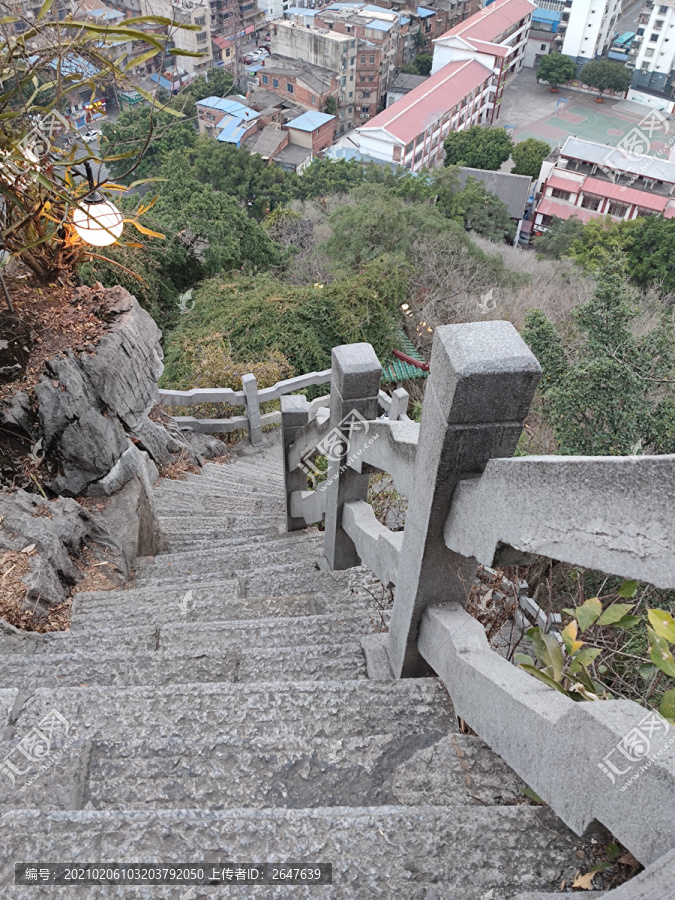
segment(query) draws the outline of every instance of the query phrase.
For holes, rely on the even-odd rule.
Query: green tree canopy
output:
[[[556,88],[561,84],[565,84],[574,78],[576,71],[576,63],[570,58],[558,52],[554,52],[542,57],[536,71],[537,81],[542,80],[547,82],[552,88]]]
[[[302,287],[293,286],[269,275],[245,276],[238,274],[205,282],[194,292],[195,307],[169,336],[163,385],[190,386],[193,374],[189,364],[195,353],[187,352],[215,335],[223,335],[225,351],[229,350],[235,361],[264,360],[284,355],[295,374],[330,367],[331,349],[340,344],[364,341],[371,343],[381,358],[388,356],[396,339],[398,309],[405,296],[405,273],[400,266],[392,267],[390,259],[373,261],[345,279],[322,285]]]
[[[622,63],[601,59],[591,61],[584,66],[579,74],[579,79],[588,86],[596,88],[602,94],[606,90],[611,90],[617,92],[625,91],[630,85],[632,74]]]
[[[419,53],[413,60],[401,69],[402,73],[419,75],[428,76],[431,72],[433,61],[433,57],[427,53]]]
[[[438,196],[437,207],[449,218],[462,223],[467,230],[472,230],[492,241],[514,240],[516,227],[510,218],[507,206],[494,194],[487,191],[484,182],[469,176],[463,189],[449,190],[440,187]]]
[[[215,67],[208,69],[207,74],[201,75],[188,84],[184,90],[191,98],[195,102],[211,96],[224,97],[228,95],[233,89],[233,79],[231,73],[223,68]]]
[[[584,224],[578,216],[572,216],[566,220],[553,216],[549,227],[543,234],[534,239],[533,243],[537,251],[553,259],[557,259],[568,254],[572,245],[584,231]]]
[[[510,157],[514,144],[504,128],[475,126],[460,132],[451,132],[444,141],[445,157],[445,165],[455,165],[490,170],[497,170]]]
[[[136,157],[148,142],[143,158],[132,174],[124,176],[131,164],[130,159],[113,160],[107,163],[111,175],[117,180],[127,184],[139,179],[157,176],[165,157],[173,150],[183,151],[195,145],[196,135],[193,118],[195,110],[191,99],[187,96],[171,100],[171,106],[184,112],[185,118],[177,118],[166,112],[159,112],[146,104],[121,113],[114,123],[108,122],[102,124],[101,150],[104,155],[126,154],[132,151]]]
[[[675,394],[672,386],[675,380],[675,327],[668,309],[656,310],[657,325],[635,327],[640,310],[635,298],[626,285],[623,259],[619,257],[607,262],[599,274],[597,290],[590,302],[574,309],[572,317],[578,329],[578,338],[572,338],[563,352],[563,338],[540,311],[530,311],[526,318],[523,336],[543,364],[544,374],[541,387],[545,413],[563,454],[602,455],[626,455],[639,443],[657,453],[675,452]]]
[[[512,152],[512,156],[514,163],[512,174],[525,175],[535,180],[538,179],[543,161],[551,153],[551,146],[545,141],[539,140],[535,138],[529,138],[514,145]]]

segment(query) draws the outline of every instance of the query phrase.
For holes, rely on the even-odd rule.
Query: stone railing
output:
[[[236,391],[228,388],[194,389],[186,391],[168,390],[163,389],[159,391],[160,400],[163,406],[170,407],[178,406],[189,407],[204,403],[225,404],[235,407],[244,405],[247,415],[220,419],[216,418],[200,419],[190,416],[178,416],[173,418],[181,428],[191,429],[196,432],[219,434],[242,430],[248,430],[250,441],[254,446],[263,442],[262,427],[281,423],[281,413],[277,411],[261,415],[260,408],[261,403],[279,399],[284,395],[312,386],[323,385],[331,380],[331,369],[310,373],[281,381],[268,388],[258,389],[256,377],[252,374],[246,374],[241,378],[242,390]]]
[[[179,427],[203,433],[221,434],[242,430],[248,430],[250,442],[254,445],[262,444],[262,426],[281,424],[282,414],[279,410],[261,415],[260,405],[268,401],[279,400],[285,395],[330,382],[332,369],[314,372],[281,381],[268,388],[258,389],[256,377],[252,374],[246,374],[241,377],[242,391],[237,391],[227,388],[200,388],[184,391],[159,389],[160,404],[167,407],[188,407],[206,403],[245,407],[246,415],[227,418],[197,418],[190,416],[179,416],[173,417]],[[408,393],[400,387],[390,395],[380,389],[378,393],[378,406],[386,416],[392,419],[407,419]],[[331,395],[326,395],[309,402],[302,396],[309,418],[316,416],[317,411],[328,404]]]
[[[356,344],[334,348],[329,404],[313,408],[303,396],[282,397],[281,409],[289,531],[325,519],[324,566],[339,570],[363,563],[395,591],[389,631],[363,641],[371,677],[410,677],[436,673],[447,686],[457,712],[578,834],[600,821],[647,866],[675,845],[672,823],[675,804],[675,727],[627,699],[576,703],[522,671],[490,648],[483,627],[464,610],[479,563],[488,566],[529,561],[535,553],[665,588],[675,588],[675,456],[608,457],[512,457],[541,372],[536,359],[510,323],[494,321],[437,328],[420,425],[402,417],[396,397],[390,399],[390,418],[377,418],[381,367],[370,344]],[[377,520],[367,500],[369,470],[388,472],[397,490],[409,499],[404,530],[391,532]],[[319,472],[312,460],[316,452],[328,462],[327,471]]]

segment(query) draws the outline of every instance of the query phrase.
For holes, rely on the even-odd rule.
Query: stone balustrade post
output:
[[[445,544],[443,531],[457,483],[463,479],[479,477],[490,458],[512,457],[542,369],[512,324],[501,321],[439,326],[434,333],[429,379],[426,386],[420,429],[413,490],[409,500],[394,603],[387,641],[388,658],[395,677],[428,675],[431,670],[416,649],[420,619],[427,606],[451,602],[466,604],[476,571],[476,561],[449,550]]]
[[[361,563],[352,540],[342,527],[342,511],[345,501],[366,500],[368,491],[368,475],[358,473],[348,466],[350,436],[357,432],[361,434],[368,429],[368,421],[377,418],[379,392],[382,368],[371,344],[357,343],[333,348],[330,402],[330,431],[322,440],[318,451],[329,458],[326,483],[318,487],[327,491],[325,525],[324,554],[331,569],[345,569]]]
[[[403,388],[398,388],[392,392],[391,403],[389,414],[390,421],[398,421],[407,412],[409,396],[408,392]]]
[[[307,473],[301,467],[289,472],[288,463],[288,451],[294,442],[298,431],[308,422],[310,405],[306,397],[302,395],[287,395],[281,397],[282,442],[283,452],[286,501],[286,531],[300,530],[306,527],[305,519],[291,516],[291,496],[294,491],[306,491],[308,487],[308,480]]]
[[[257,380],[253,374],[247,374],[241,377],[243,392],[244,390],[246,412],[248,420],[249,436],[250,443],[255,446],[261,444],[263,440],[261,425],[259,401],[258,395]]]

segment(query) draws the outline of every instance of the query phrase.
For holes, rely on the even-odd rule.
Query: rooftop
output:
[[[529,176],[517,175],[498,171],[484,170],[466,167],[461,167],[460,172],[460,181],[463,188],[466,184],[467,179],[471,177],[483,182],[487,191],[496,195],[508,206],[509,216],[514,219],[521,219],[524,214],[526,205],[531,193],[531,180]]]
[[[399,73],[389,87],[388,90],[395,92],[407,93],[420,85],[426,81],[429,76],[416,75],[403,73]]]
[[[331,115],[317,111],[309,111],[296,118],[288,122],[288,127],[308,132],[312,132],[324,125],[328,122],[335,119],[335,115]]]
[[[479,11],[440,36],[434,43],[442,42],[452,37],[460,37],[470,41],[474,39],[492,42],[500,38],[502,34],[518,23],[523,18],[534,11],[538,7],[530,0],[496,0],[491,4],[483,8]]]
[[[263,129],[245,140],[246,145],[250,151],[268,159],[273,156],[280,145],[285,140],[287,140],[287,133],[282,129],[269,124]]]
[[[655,186],[654,192],[669,194],[671,184],[675,184],[675,161],[648,155],[629,154],[616,147],[569,136],[560,151],[560,157],[576,162],[573,171],[578,171],[584,174],[593,174],[597,179],[612,181],[621,181],[621,173],[625,173],[629,180],[635,179],[637,181],[656,180],[664,183]],[[593,167],[598,167],[595,173],[591,171]]]
[[[312,152],[310,148],[302,147],[296,144],[289,144],[275,155],[274,162],[299,165],[312,156]]]
[[[226,113],[244,120],[252,120],[258,117],[259,113],[247,106],[236,100],[228,98],[220,98],[213,96],[197,101],[197,105],[220,111]]]
[[[474,60],[464,60],[449,63],[402,98],[357,129],[360,133],[366,133],[376,130],[382,130],[403,144],[407,144],[445,113],[492,76],[492,70]]]
[[[302,80],[314,93],[321,94],[330,88],[335,74],[331,70],[302,61],[293,59],[276,54],[273,54],[265,59],[261,74],[271,74],[294,75]]]

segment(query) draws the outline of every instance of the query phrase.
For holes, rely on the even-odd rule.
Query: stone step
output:
[[[283,617],[310,616],[337,613],[344,615],[374,609],[371,597],[341,592],[310,593],[267,597],[238,597],[240,581],[219,582],[209,586],[198,585],[189,590],[156,588],[115,591],[76,595],[73,608],[70,634],[78,634],[92,630],[134,628],[146,627],[154,633],[155,627],[176,623],[256,620]],[[60,634],[48,635],[51,641],[62,639]],[[62,633],[64,640],[70,633]]]
[[[449,808],[423,806],[254,810],[148,810],[117,812],[92,810],[59,812],[9,811],[0,818],[6,847],[0,879],[13,900],[55,897],[54,887],[14,887],[14,860],[49,860],[181,863],[190,862],[332,862],[332,887],[246,887],[219,883],[217,888],[156,887],[84,886],[69,890],[86,900],[135,897],[144,900],[162,898],[255,897],[271,900],[326,897],[336,900],[476,900],[513,898],[526,891],[553,889],[565,878],[570,883],[581,862],[576,854],[584,845],[546,809],[528,806],[503,808],[455,805]]]
[[[181,496],[156,497],[156,507],[159,513],[181,510],[183,514],[189,510],[191,514],[214,514],[222,516],[227,514],[257,516],[261,514],[271,515],[280,513],[284,508],[284,500],[248,499],[235,496],[217,495],[209,491],[195,492]]]
[[[240,647],[258,647],[265,648],[330,644],[337,646],[351,642],[360,642],[363,635],[379,632],[382,626],[380,616],[373,612],[357,608],[355,604],[338,614],[320,614],[268,617],[259,616],[251,619],[204,619],[200,621],[188,621],[186,616],[176,616],[162,623],[146,621],[124,626],[120,624],[111,629],[105,621],[99,624],[90,622],[86,628],[79,626],[68,632],[41,635],[31,643],[38,655],[101,651],[110,653],[183,652],[192,654],[200,652],[231,652]]]
[[[203,643],[209,636],[202,630],[201,635],[202,647],[197,646],[196,633],[190,647],[180,647],[174,634],[165,649],[154,652],[148,648],[130,653],[126,645],[121,651],[111,652],[99,647],[95,650],[43,655],[4,655],[0,661],[0,687],[30,691],[40,687],[142,686],[147,685],[165,686],[199,682],[204,684],[238,682],[350,680],[366,677],[365,659],[358,639],[342,640],[323,644],[297,643],[284,646],[279,638],[272,646],[233,646],[228,642]]]
[[[264,736],[248,741],[233,740],[224,734],[198,739],[157,740],[150,736],[127,741],[109,740],[73,741],[59,758],[53,771],[44,773],[22,793],[25,808],[54,809],[172,809],[295,808],[381,806],[509,806],[524,803],[525,784],[478,738],[455,733],[429,733],[404,735],[377,734],[334,742],[318,739],[296,741],[292,737],[271,741]],[[56,766],[82,773],[83,778],[63,779],[59,788]],[[11,795],[0,797],[0,809],[13,809]]]
[[[264,483],[251,484],[246,486],[234,481],[212,480],[200,475],[193,479],[185,482],[160,483],[154,490],[154,494],[157,500],[177,497],[209,495],[221,495],[253,500],[258,499],[277,501],[285,496],[283,486],[269,487]]]
[[[254,517],[233,515],[227,516],[214,516],[204,515],[186,516],[179,514],[158,515],[158,522],[163,533],[167,535],[175,535],[188,534],[194,529],[195,533],[202,531],[210,533],[214,531],[236,535],[250,534],[255,535],[280,534],[285,526],[285,519],[280,515]]]
[[[254,592],[256,596],[273,596],[279,593],[290,593],[294,591],[305,593],[316,589],[321,590],[321,586],[329,583],[329,573],[319,572],[314,562],[300,554],[294,559],[288,554],[285,559],[291,558],[291,563],[267,559],[270,565],[253,565],[249,556],[245,566],[229,566],[225,558],[218,566],[207,569],[197,567],[193,569],[188,566],[157,568],[148,567],[140,569],[136,577],[136,587],[164,586],[169,587],[183,587],[186,591],[198,584],[207,585],[215,581],[245,578],[247,587],[241,592],[247,596],[249,584],[255,585]],[[319,559],[317,552],[312,559]]]
[[[235,484],[245,486],[272,485],[283,488],[285,476],[281,468],[269,471],[257,468],[252,474],[238,466],[207,466],[201,470],[199,475],[190,476],[187,481],[194,479],[203,479],[215,484],[219,482]]]
[[[212,550],[236,552],[246,551],[261,552],[266,546],[272,551],[304,545],[313,547],[323,542],[323,533],[315,529],[293,532],[278,532],[272,535],[268,533],[248,532],[230,534],[216,528],[198,530],[186,529],[179,535],[163,532],[166,541],[170,543],[178,539],[193,549],[170,549],[154,557],[138,557],[135,564],[143,566],[150,564],[155,560],[168,558],[178,560],[188,552],[200,553]]]
[[[298,538],[288,537],[265,541],[244,542],[223,547],[210,547],[202,549],[176,551],[151,557],[138,557],[135,562],[135,576],[137,584],[142,584],[146,576],[158,578],[165,574],[172,575],[176,572],[192,573],[196,570],[208,570],[212,574],[223,569],[232,570],[267,568],[271,565],[280,565],[296,561],[314,563],[323,551],[323,534],[317,533],[313,535],[302,535]]]
[[[378,734],[422,734],[431,730],[442,735],[455,730],[455,720],[447,693],[437,679],[411,679],[394,682],[376,682],[360,680],[228,683],[192,683],[167,686],[112,686],[38,688],[14,701],[13,727],[5,730],[5,744],[19,740],[54,710],[70,724],[69,739],[89,740],[94,738],[123,741],[149,737],[155,739],[216,737],[224,733],[231,739],[253,740],[263,736],[271,741],[289,737],[299,741],[317,738],[335,741]]]

